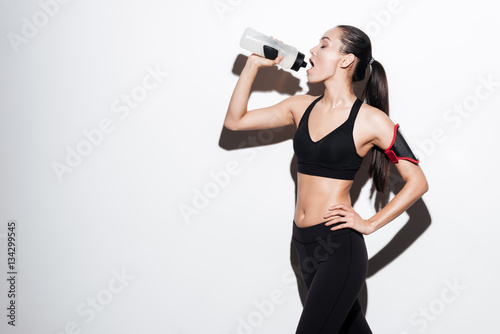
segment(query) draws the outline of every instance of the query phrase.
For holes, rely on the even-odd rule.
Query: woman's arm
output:
[[[364,234],[370,234],[387,224],[403,213],[425,193],[429,188],[426,178],[420,166],[409,161],[403,160],[399,160],[395,165],[405,183],[403,187],[387,205],[370,218],[366,220],[361,218],[352,208],[342,204],[333,205],[325,215],[324,218],[328,218],[333,217],[333,219],[326,223],[327,226],[341,222],[345,222],[345,224],[341,224],[332,228],[332,230],[350,227]],[[394,131],[394,123],[385,115],[378,113],[371,120],[373,135],[372,144],[384,150],[389,147],[393,137]]]
[[[329,208],[329,212],[323,218],[328,218],[333,217],[333,219],[324,224],[327,226],[341,222],[345,222],[330,229],[335,230],[345,228],[352,228],[364,234],[368,235],[379,229],[393,220],[404,212],[424,194],[429,188],[425,177],[420,167],[407,161],[402,160],[395,164],[405,183],[403,187],[387,205],[370,218],[366,220],[361,218],[354,209],[343,204],[334,205]]]
[[[416,202],[420,197],[428,191],[429,186],[424,174],[420,166],[416,165],[411,162],[403,160],[399,160],[395,165],[405,183],[403,187],[387,205],[370,218],[367,221],[372,230],[372,232],[377,230],[393,220],[400,215]]]
[[[281,61],[282,57],[271,60],[252,54],[248,59],[244,68],[240,75],[232,95],[228,108],[224,123],[225,127],[231,130],[253,130],[279,127],[294,124],[294,119],[291,110],[291,104],[293,101],[293,97],[288,98],[273,106],[247,111],[248,100],[253,82],[258,72],[259,68],[276,65]]]

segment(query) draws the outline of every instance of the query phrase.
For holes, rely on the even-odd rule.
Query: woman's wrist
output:
[[[250,59],[252,58],[249,58],[246,63],[245,68],[251,72],[255,72],[256,74],[260,68],[260,66],[255,62]]]
[[[375,216],[372,216],[372,217],[366,220],[368,227],[369,225],[370,234],[374,232],[380,228],[381,226],[379,222],[377,221]]]

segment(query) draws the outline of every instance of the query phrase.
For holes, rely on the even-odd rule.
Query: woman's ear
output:
[[[342,57],[342,59],[340,63],[340,65],[342,68],[346,68],[353,64],[355,60],[355,56],[351,53],[348,54]]]

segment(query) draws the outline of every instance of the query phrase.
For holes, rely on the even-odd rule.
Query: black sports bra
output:
[[[348,119],[338,127],[316,142],[311,139],[308,126],[309,115],[314,106],[323,96],[323,95],[312,102],[304,113],[299,123],[299,125],[293,139],[293,147],[298,160],[298,172],[305,174],[333,178],[338,179],[353,180],[356,173],[360,168],[363,158],[357,154],[352,132],[355,119],[363,102],[359,99],[356,100],[351,109]]]

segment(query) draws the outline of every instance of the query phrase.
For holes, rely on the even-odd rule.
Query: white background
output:
[[[420,159],[431,188],[415,210],[409,232],[399,239],[401,251],[385,248],[387,263],[367,278],[367,319],[374,333],[490,333],[499,328],[498,203],[499,178],[495,145],[498,139],[500,88],[498,5],[493,1],[262,1],[258,0],[158,1],[71,1],[65,3],[1,0],[0,5],[0,244],[1,333],[165,333],[180,334],[293,333],[303,308],[293,267],[294,250],[291,241],[296,169],[290,133],[262,131],[238,133],[223,129],[223,119],[244,57],[238,41],[244,29],[249,26],[295,46],[307,55],[325,31],[339,24],[350,24],[365,30],[372,39],[374,57],[386,67],[390,90],[391,118],[398,123]],[[250,99],[249,108],[266,107],[294,94],[308,93],[306,73],[272,69],[263,74]],[[7,325],[7,222],[17,221],[16,328]],[[405,214],[365,239],[372,258],[407,224],[410,215]],[[376,211],[369,181],[361,190],[354,207],[366,219]],[[124,99],[131,94],[133,100],[128,107]],[[69,158],[73,149],[81,156]]]

